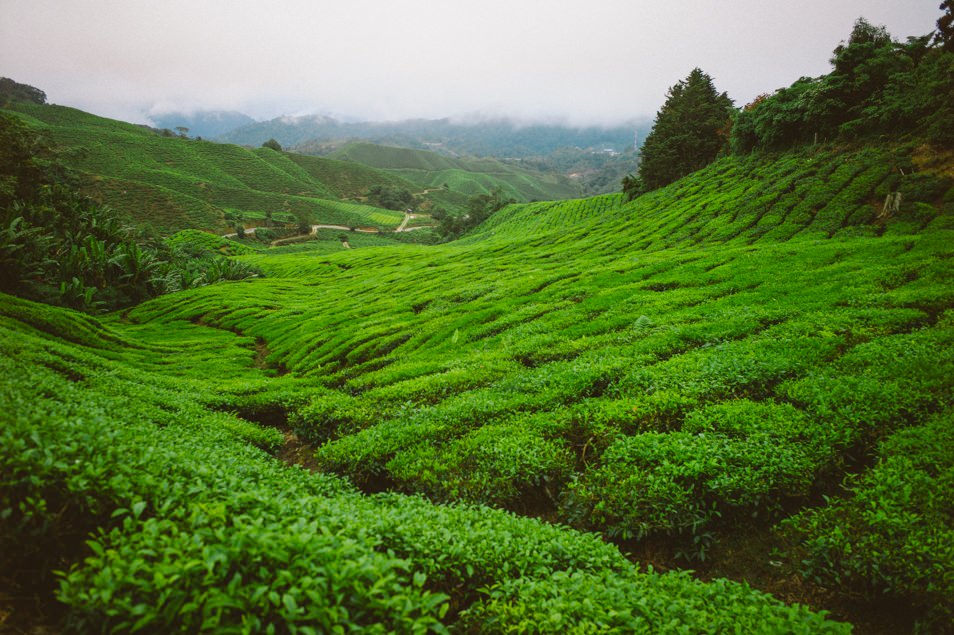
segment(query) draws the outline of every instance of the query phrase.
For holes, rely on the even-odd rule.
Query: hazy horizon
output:
[[[149,123],[149,114],[221,110],[241,112],[261,121],[285,115],[319,114],[352,121],[394,121],[408,119],[506,119],[522,123],[613,126],[655,116],[668,88],[698,66],[713,77],[717,87],[741,105],[803,77],[828,73],[831,50],[848,35],[858,16],[886,27],[896,39],[929,33],[940,15],[939,0],[907,0],[904,7],[887,0],[806,0],[798,4],[745,0],[730,2],[691,0],[679,4],[641,1],[596,0],[585,5],[561,1],[464,0],[452,3],[424,0],[330,2],[295,0],[269,5],[251,0],[148,3],[141,0],[98,0],[83,3],[52,0],[0,0],[0,74],[46,91],[49,101],[136,123]]]

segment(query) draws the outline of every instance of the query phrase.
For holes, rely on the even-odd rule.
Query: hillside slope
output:
[[[389,222],[382,225],[349,214],[338,203],[338,199],[358,199],[366,194],[371,184],[393,184],[415,192],[417,186],[396,176],[344,163],[315,158],[302,159],[264,148],[251,149],[159,134],[147,128],[106,119],[65,107],[19,103],[10,111],[50,137],[63,163],[87,177],[86,191],[98,200],[127,213],[140,222],[148,222],[164,233],[186,228],[220,231],[231,228],[235,219],[255,225],[270,211],[276,220],[291,221],[300,216],[326,224],[397,226],[402,214],[380,209]],[[326,185],[320,177],[328,178],[332,185]]]
[[[858,622],[871,632],[943,631],[950,622],[954,456],[954,189],[948,160],[922,147],[870,147],[727,159],[629,204],[620,196],[509,206],[462,240],[450,244],[241,256],[266,270],[269,277],[170,294],[99,321],[3,297],[3,411],[16,416],[3,432],[10,507],[27,511],[2,525],[11,558],[32,543],[54,560],[75,552],[87,557],[70,570],[60,596],[83,623],[100,630],[138,623],[163,631],[233,623],[242,614],[289,631],[298,620],[327,629],[344,619],[393,631],[425,630],[571,632],[842,632],[842,626],[727,581],[693,582],[686,573],[642,574],[605,541],[560,526],[596,531],[641,563],[731,576]],[[272,425],[313,446],[318,476],[280,467],[252,444],[275,452],[281,441]],[[881,214],[888,193],[902,192],[899,211]],[[84,551],[81,536],[99,526],[103,531]]]
[[[472,158],[467,159],[451,158],[427,151],[365,143],[352,143],[331,154],[333,158],[361,163],[398,175],[426,188],[445,188],[472,196],[489,193],[499,186],[507,197],[520,201],[564,199],[581,195],[579,187],[568,179],[554,174],[544,174],[489,158],[480,159]]]
[[[270,273],[270,280],[147,303],[128,314],[136,322],[191,320],[259,337],[269,345],[270,362],[327,388],[306,402],[281,406],[297,434],[319,445],[317,463],[369,491],[392,490],[490,504],[596,530],[667,566],[732,557],[730,547],[738,534],[769,541],[770,528],[799,509],[812,510],[823,494],[838,497],[843,473],[862,470],[898,430],[932,430],[933,416],[951,417],[952,393],[954,194],[950,177],[927,166],[925,149],[898,147],[725,159],[669,187],[626,204],[618,194],[586,200],[510,206],[463,240],[447,246],[368,250],[319,258],[302,255],[248,257]],[[907,537],[879,547],[892,564],[912,549],[933,573],[929,584],[912,572],[883,578],[845,561],[815,565],[807,575],[861,594],[881,593],[902,598],[921,617],[943,607],[942,580],[953,563],[936,549],[941,512],[954,493],[942,487],[921,492],[928,502]],[[880,218],[884,194],[900,190],[905,201],[898,213]],[[793,531],[821,540],[809,510]],[[795,575],[803,555],[793,547],[783,565]],[[947,452],[934,469],[944,471],[954,457]]]
[[[725,581],[703,584],[682,573],[660,574],[642,572],[597,537],[483,507],[437,506],[416,497],[359,495],[343,480],[286,466],[268,453],[279,449],[284,435],[233,414],[265,416],[270,406],[255,396],[279,392],[292,401],[314,391],[310,383],[291,376],[271,378],[256,358],[255,339],[184,321],[115,328],[83,315],[0,295],[0,462],[4,476],[0,497],[0,611],[11,628],[59,630],[64,622],[76,631],[188,631],[410,633],[494,632],[531,623],[541,632],[602,628],[633,633],[658,633],[660,623],[696,630],[744,627],[756,632],[848,633],[847,627],[797,606],[789,607],[746,586]],[[55,580],[59,605],[50,603]]]

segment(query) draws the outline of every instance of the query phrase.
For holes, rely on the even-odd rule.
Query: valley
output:
[[[42,91],[4,79],[0,114],[0,630],[17,632],[428,633],[946,633],[954,622],[954,158],[950,137],[953,52],[924,38],[901,43],[861,19],[835,52],[830,75],[803,79],[738,109],[698,67],[671,88],[634,172],[609,193],[585,197],[574,181],[513,162],[351,140],[320,156],[291,151],[272,135],[261,148],[215,143],[47,104]],[[231,115],[250,135],[280,130]],[[857,88],[873,77],[887,78],[875,88]]]

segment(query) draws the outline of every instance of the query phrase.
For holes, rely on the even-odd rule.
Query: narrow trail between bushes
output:
[[[311,445],[301,440],[291,429],[286,426],[282,426],[277,428],[284,436],[284,443],[275,456],[285,464],[291,466],[298,466],[311,472],[316,472],[320,470],[315,459],[315,448]]]

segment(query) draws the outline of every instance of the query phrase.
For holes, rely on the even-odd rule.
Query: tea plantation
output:
[[[352,142],[330,154],[332,158],[367,165],[390,173],[429,189],[448,192],[459,192],[471,196],[491,193],[496,189],[502,191],[505,196],[518,201],[564,199],[581,195],[580,187],[565,176],[558,174],[533,171],[513,162],[504,162],[491,158],[449,158],[429,151],[394,147],[363,142]]]
[[[432,246],[371,241],[351,250],[284,248],[234,256],[262,269],[267,277],[184,290],[99,318],[0,296],[0,429],[2,578],[22,594],[55,595],[49,614],[80,631],[127,632],[850,633],[848,606],[901,606],[905,628],[945,633],[954,619],[954,185],[949,159],[912,146],[819,149],[725,158],[669,186],[626,203],[622,196],[507,206],[460,241]],[[779,601],[739,580],[693,578],[738,537],[769,545],[757,554],[804,590]],[[292,437],[310,445],[306,470],[279,461]],[[900,211],[882,214],[882,201],[889,192],[902,192]]]
[[[17,102],[3,105],[6,113],[25,123],[56,150],[57,159],[83,177],[84,192],[141,222],[147,222],[165,234],[187,228],[220,232],[233,231],[234,223],[259,225],[269,211],[276,222],[308,222],[393,229],[402,221],[402,213],[355,203],[374,185],[386,185],[417,193],[420,186],[386,172],[355,163],[277,152],[268,148],[249,148],[160,134],[150,128],[103,118],[68,107]],[[454,211],[466,204],[465,194],[444,190],[420,195],[420,204],[425,207],[439,206]]]

